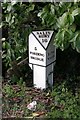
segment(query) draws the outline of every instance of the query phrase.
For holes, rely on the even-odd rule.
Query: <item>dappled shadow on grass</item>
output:
[[[29,118],[29,120],[31,116],[31,118],[35,118],[38,116],[34,116],[33,113],[37,114],[35,113],[39,112],[37,113],[43,112],[44,114],[37,117],[41,118],[45,118],[44,119],[49,117],[55,119],[59,117],[62,120],[61,117],[62,119],[61,115],[65,116],[66,119],[67,115],[66,117],[66,112],[67,110],[68,118],[72,116],[73,119],[75,114],[76,118],[79,114],[77,110],[79,107],[80,103],[79,101],[80,97],[80,93],[77,92],[76,96],[72,95],[72,93],[71,91],[69,92],[66,86],[65,81],[64,83],[55,85],[54,86],[51,90],[49,89],[43,90],[31,87],[26,87],[25,83],[21,85],[17,84],[18,85],[9,85],[8,83],[4,84],[3,85],[3,99],[2,97],[3,102],[2,106],[3,110],[2,109],[3,114],[3,118],[21,118]],[[27,105],[33,101],[35,101],[37,102],[37,106],[35,111],[32,111],[28,110]],[[72,113],[70,112],[72,109]],[[74,110],[75,107],[75,112]]]
[[[73,116],[74,113],[76,117],[79,116],[77,111],[77,106],[79,106],[80,104],[79,100],[80,98],[80,76],[69,76],[64,74],[66,73],[57,73],[56,68],[54,70],[54,84],[53,88],[49,88],[45,90],[41,90],[33,87],[33,83],[29,81],[31,80],[32,82],[32,72],[30,76],[28,74],[26,82],[19,83],[19,82],[15,84],[11,84],[10,82],[7,82],[7,80],[3,81],[3,96],[2,100],[3,102],[2,106],[3,118],[18,118],[22,118],[22,119],[26,117],[30,117],[34,118],[33,113],[36,112],[44,112],[45,114],[41,116],[39,116],[39,118],[41,117],[45,119],[45,117],[49,117],[53,119],[54,119],[55,116],[55,119],[59,117],[62,120],[63,120],[60,115],[62,114],[66,119],[67,115],[65,114],[68,114],[68,119],[69,117],[69,116],[74,118],[74,114]],[[35,111],[32,111],[28,110],[27,105],[33,101],[36,101],[37,103],[37,107]],[[74,106],[76,106],[76,108],[75,113],[74,112],[73,108],[75,108]],[[72,110],[71,108],[68,110],[67,110],[69,107],[72,107]],[[70,110],[71,109],[72,111],[72,113],[70,113]],[[67,111],[68,113],[65,112]],[[63,114],[64,112],[64,116]]]
[[[52,97],[51,99],[50,95],[46,94],[48,93],[46,92],[43,90],[42,90],[35,88],[31,87],[30,89],[30,87],[26,87],[25,85],[20,86],[18,85],[11,85],[5,84],[7,85],[3,85],[3,105],[2,103],[3,109],[3,117],[9,117],[7,118],[14,117],[22,117],[31,116],[33,112],[34,111],[31,111],[27,109],[27,105],[31,102],[35,100],[36,102],[37,100],[37,107],[35,112],[41,111],[45,112],[45,114],[48,112],[50,105],[52,102]]]

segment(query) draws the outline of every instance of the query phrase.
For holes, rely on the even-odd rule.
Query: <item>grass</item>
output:
[[[21,83],[20,82],[15,85],[15,84],[12,85],[8,83],[3,83],[3,95],[2,102],[3,100],[2,106],[3,110],[3,118],[7,118],[16,117],[21,118],[32,117],[36,116],[36,113],[40,113],[37,115],[40,117],[44,117],[61,118],[80,118],[80,88],[77,89],[74,95],[72,90],[68,88],[66,80],[62,81],[64,82],[59,83],[55,83],[53,88],[52,89],[52,90],[49,89],[45,90],[41,90],[36,88],[30,87],[26,87],[26,86],[25,82]],[[33,111],[28,110],[27,105],[33,101],[35,100],[37,103],[36,109],[37,110]],[[40,114],[42,112],[45,114]],[[35,115],[33,114],[34,112],[35,114]]]
[[[7,85],[3,85],[3,117],[25,117],[32,116],[33,111],[28,110],[27,105],[34,100],[38,101],[37,102],[37,107],[35,112],[38,111],[36,112],[40,112],[42,111],[46,113],[47,112],[46,107],[46,103],[49,106],[50,103],[48,103],[52,101],[52,99],[50,97],[46,96],[47,94],[48,93],[39,89],[33,88],[29,88],[24,85],[26,84],[22,84],[21,86],[17,84],[18,85],[11,85],[5,84]]]

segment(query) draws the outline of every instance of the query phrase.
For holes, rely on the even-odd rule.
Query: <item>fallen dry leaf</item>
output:
[[[34,116],[32,117],[38,117],[45,114],[45,112],[35,112],[31,114]]]

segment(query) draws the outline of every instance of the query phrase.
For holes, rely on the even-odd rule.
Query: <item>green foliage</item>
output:
[[[74,118],[72,119],[76,118],[79,118],[80,120],[79,110],[80,112],[80,106],[79,108],[80,102],[80,96],[78,95],[74,96],[71,91],[70,92],[66,86],[66,83],[65,82],[60,85],[58,85],[54,86],[54,88],[51,94],[51,96],[52,96],[54,100],[54,104],[52,106],[51,111],[48,115],[53,118],[71,118],[69,119]]]
[[[34,10],[34,6],[36,5],[32,4],[28,5],[27,3],[27,5],[20,3],[16,3],[14,4],[10,3],[6,2],[8,3],[2,3],[3,11],[3,17],[2,19],[3,31],[5,28],[6,32],[7,33],[3,33],[3,37],[8,36],[5,39],[5,41],[3,41],[3,59],[6,64],[6,66],[11,66],[11,62],[14,60],[20,60],[21,58],[25,58],[25,55],[27,54],[26,50],[27,52],[27,45],[29,33],[31,32],[31,27],[27,24],[24,23],[27,22],[28,19],[31,19],[28,17],[32,17],[31,16],[30,12]],[[8,30],[8,34],[7,32]]]
[[[75,32],[73,36],[75,36],[70,40],[72,47],[72,48],[77,50],[77,52],[80,52],[80,31],[76,31],[78,32]]]
[[[42,10],[42,11],[38,13],[38,15],[41,19],[42,17],[42,24],[46,25],[46,27],[50,27],[50,26],[54,25],[56,18],[55,19],[55,14],[54,5],[48,4],[50,5],[46,5]]]
[[[9,115],[15,115],[15,117],[17,113],[20,112],[21,116],[23,115],[21,111],[23,111],[24,115],[23,117],[25,117],[32,116],[32,112],[34,112],[27,109],[27,105],[31,102],[36,99],[37,103],[36,110],[35,112],[40,111],[45,111],[46,113],[44,117],[46,116],[46,118],[61,118],[76,119],[80,119],[80,89],[79,90],[75,96],[73,94],[71,90],[68,90],[68,88],[66,82],[64,82],[60,84],[60,83],[55,84],[51,92],[50,89],[45,91],[44,90],[39,93],[38,94],[39,90],[31,88],[26,88],[25,83],[21,84],[17,83],[17,85],[10,86],[12,85],[7,84],[3,86],[3,111],[5,112],[2,112],[7,114],[8,111]],[[51,102],[49,101],[47,100],[51,100]],[[12,113],[13,112],[15,113]]]
[[[20,79],[15,75],[13,74],[9,81],[7,81],[11,84],[15,84],[19,83],[17,84],[22,85],[23,83],[23,78],[21,76]]]
[[[6,1],[5,1],[2,3],[3,13],[2,21],[0,27],[2,26],[3,28],[3,37],[5,37],[5,39],[3,42],[3,60],[7,67],[11,66],[11,62],[15,60],[20,60],[23,58],[25,58],[28,45],[28,37],[31,31],[37,29],[50,29],[54,30],[55,39],[54,40],[54,45],[62,50],[66,49],[67,48],[71,45],[73,49],[76,49],[78,53],[79,51],[80,53],[80,27],[79,23],[80,19],[80,9],[79,2],[67,3],[63,2],[57,3],[48,3],[50,4],[44,3],[39,4],[33,3],[14,2],[9,3]]]
[[[7,97],[12,97],[14,93],[14,92],[11,86],[7,84],[6,84],[4,89],[3,90],[4,93],[6,93]]]
[[[79,40],[80,31],[79,31],[80,29],[77,28],[79,28],[79,24],[78,22],[80,19],[80,9],[79,2],[75,3],[69,3],[62,2],[58,3],[51,3],[45,6],[38,14],[38,15],[42,20],[42,24],[55,31],[56,31],[55,35],[54,44],[57,48],[59,47],[62,51],[70,46],[71,43],[72,48],[76,49],[78,53],[79,51],[80,53],[80,38]],[[78,34],[77,36],[75,35]]]
[[[77,50],[77,52],[80,52],[80,2],[67,3],[63,2],[53,3],[38,3],[40,4],[35,3],[31,3],[13,2],[9,3],[5,0],[5,1],[6,2],[2,3],[3,12],[2,21],[0,25],[3,29],[3,38],[5,38],[6,39],[2,39],[3,55],[3,62],[7,68],[12,66],[11,65],[12,61],[16,60],[19,61],[27,56],[28,38],[29,35],[32,30],[39,29],[37,30],[49,29],[54,30],[55,39],[54,40],[54,45],[62,50],[66,49],[70,46],[72,46],[72,48]],[[50,96],[53,100],[52,105],[51,103],[49,110],[51,111],[47,114],[48,118],[49,116],[53,118],[80,118],[80,92],[76,92],[74,97],[73,92],[72,90],[71,92],[70,86],[74,91],[78,82],[75,81],[79,80],[80,82],[80,78],[75,78],[74,76],[71,78],[67,78],[67,82],[65,84],[65,82],[60,85],[55,85],[53,89],[50,93],[51,96]],[[20,80],[15,76],[13,75],[11,79],[12,84],[13,83],[17,82],[19,85],[21,89],[17,93],[10,85],[6,85],[3,89],[3,93],[5,96],[5,98],[13,98],[18,97],[23,98],[27,98],[27,95],[25,94],[26,90],[25,84],[23,83],[23,79],[21,76]],[[30,113],[25,106],[26,106],[26,102],[24,99],[22,102],[22,106],[21,106],[25,116],[30,115]],[[38,109],[44,110],[46,107],[42,104],[38,104]],[[17,111],[19,106],[15,103],[13,107],[13,111]],[[6,105],[8,110],[10,110],[9,105],[7,105],[7,102],[10,103],[4,99]],[[32,96],[30,96],[29,100],[26,99],[28,104],[32,99]]]

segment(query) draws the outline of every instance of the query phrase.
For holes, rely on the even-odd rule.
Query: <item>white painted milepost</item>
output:
[[[49,86],[47,85],[53,86],[53,74],[54,68],[56,57],[56,49],[54,45],[53,46],[54,32],[52,31],[33,31],[29,36],[29,64],[31,68],[32,70],[33,68],[33,81],[34,87],[41,88],[41,89],[45,89]]]

